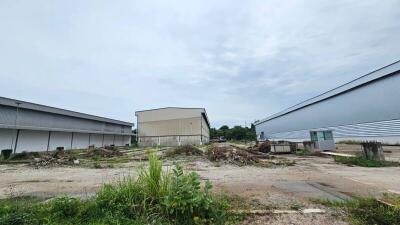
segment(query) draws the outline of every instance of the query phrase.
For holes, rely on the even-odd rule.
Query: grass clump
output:
[[[135,224],[142,225],[147,224],[178,225],[225,224],[230,218],[228,213],[229,201],[225,198],[218,198],[211,193],[212,187],[210,181],[201,186],[200,178],[197,173],[184,173],[182,167],[178,165],[171,171],[162,171],[162,162],[153,154],[149,154],[149,166],[140,170],[138,178],[126,177],[114,184],[105,184],[95,197],[85,200],[64,196],[45,202],[28,199],[16,199],[0,200],[0,225],[11,224],[104,224]]]
[[[305,149],[296,149],[298,150],[294,153],[299,156],[304,156],[311,155],[311,152],[309,150]]]
[[[335,162],[348,165],[351,166],[370,167],[385,167],[396,166],[400,166],[400,163],[398,162],[386,161],[379,161],[367,159],[361,156],[353,157],[335,156],[334,158]]]
[[[325,205],[331,207],[342,209],[347,215],[350,223],[356,225],[377,225],[375,224],[384,225],[389,225],[400,224],[400,204],[398,204],[391,206],[384,204],[372,198],[359,198],[343,202],[334,202],[327,200],[323,200],[319,202]]]

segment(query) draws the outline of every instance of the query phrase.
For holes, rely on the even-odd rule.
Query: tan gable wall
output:
[[[165,109],[161,109],[142,111],[136,112],[136,116],[138,117],[138,122],[147,122],[152,121],[169,120],[187,118],[189,118],[200,117],[201,113],[205,112],[205,110],[203,109],[196,109],[174,108],[163,108]]]
[[[200,117],[195,118],[176,119],[170,120],[155,121],[147,122],[139,122],[139,136],[159,136],[182,135],[201,135],[201,130]]]

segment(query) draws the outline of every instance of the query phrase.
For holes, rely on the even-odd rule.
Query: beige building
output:
[[[210,135],[209,137],[210,126],[206,111],[204,108],[188,108],[168,107],[166,108],[153,109],[151,110],[137,111],[135,114],[137,118],[138,140],[139,146],[154,146],[158,145],[167,146],[176,146],[190,144],[202,144],[209,143]]]

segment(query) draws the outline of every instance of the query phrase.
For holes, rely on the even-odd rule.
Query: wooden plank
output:
[[[332,156],[336,156],[349,157],[355,157],[357,156],[343,153],[327,152],[320,152],[320,154],[328,155]]]

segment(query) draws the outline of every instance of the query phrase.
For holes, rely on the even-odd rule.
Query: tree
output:
[[[224,137],[229,140],[246,141],[252,141],[256,140],[255,126],[252,123],[251,128],[239,126],[235,126],[232,128],[230,128],[226,125],[222,126],[218,129],[214,128],[211,128],[210,133],[211,138],[215,138]]]

